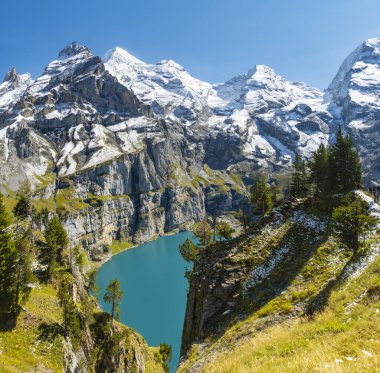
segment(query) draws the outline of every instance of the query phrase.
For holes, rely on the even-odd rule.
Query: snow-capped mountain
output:
[[[18,100],[25,91],[29,85],[33,82],[30,74],[17,74],[14,67],[10,72],[5,75],[3,82],[0,86],[0,113],[5,110]]]
[[[193,124],[200,120],[207,118],[207,113],[203,113],[207,108],[207,98],[212,89],[211,85],[192,77],[182,66],[171,60],[165,60],[153,65],[144,63],[132,56],[126,51],[120,48],[117,48],[106,53],[104,60],[105,68],[123,84],[127,87],[143,102],[149,105],[156,117],[163,118],[170,116],[175,119],[179,119],[184,124]]]
[[[354,138],[366,170],[368,180],[380,180],[380,138],[378,135],[380,132],[380,38],[369,39],[360,45],[354,52],[349,55],[343,63],[334,79],[328,88],[325,95],[325,101],[329,103],[329,110],[336,117],[338,122],[350,132]]]
[[[307,156],[322,141],[327,141],[331,116],[327,110],[327,105],[323,103],[323,92],[301,83],[291,83],[275,73],[271,68],[264,66],[257,66],[246,74],[234,78],[223,84],[211,85],[190,76],[183,67],[172,61],[163,61],[154,65],[146,64],[120,48],[116,48],[105,55],[105,68],[136,95],[140,101],[150,105],[155,117],[177,121],[184,125],[203,128],[190,128],[194,132],[200,131],[203,136],[215,136],[220,132],[239,139],[240,152],[243,157],[255,161],[262,166],[269,166],[265,159],[287,164],[296,150]]]
[[[210,102],[216,115],[209,121],[220,130],[232,129],[245,138],[243,149],[243,154],[249,159],[274,157],[279,162],[287,162],[296,150],[305,156],[309,156],[310,152],[314,151],[321,141],[327,141],[330,130],[331,115],[327,112],[327,107],[323,102],[323,96],[322,92],[305,84],[289,82],[279,75],[270,67],[258,65],[246,74],[234,78],[225,83],[214,86],[218,100],[211,98]],[[224,100],[221,105],[220,99]]]
[[[125,154],[142,150],[146,136],[162,141],[164,136],[157,126],[160,121],[179,127],[188,141],[207,141],[210,145],[228,139],[227,153],[231,160],[219,152],[215,158],[207,148],[203,149],[206,159],[220,158],[224,168],[247,159],[256,167],[287,166],[296,151],[307,156],[323,141],[328,141],[331,129],[342,123],[359,139],[376,126],[380,105],[379,39],[368,39],[346,59],[326,93],[302,83],[289,82],[267,66],[259,65],[247,72],[224,83],[212,85],[192,77],[183,67],[171,60],[163,61],[156,64],[146,64],[119,47],[111,50],[102,59],[93,55],[87,47],[72,43],[60,52],[58,58],[50,63],[40,77],[33,81],[29,74],[18,75],[14,69],[8,73],[0,87],[1,143],[4,150],[3,159],[7,159],[9,141],[22,127],[39,139],[39,150],[44,149],[44,161],[33,159],[34,163],[54,163],[62,175],[69,175]],[[39,165],[35,167],[38,175],[48,170]],[[366,156],[365,149],[360,150]]]
[[[269,171],[289,168],[296,151],[307,157],[323,141],[327,143],[339,124],[352,134],[362,157],[368,178],[380,181],[380,138],[377,134],[380,116],[380,39],[371,39],[365,42],[346,59],[334,80],[325,93],[303,83],[289,82],[269,67],[260,65],[224,83],[213,85],[193,77],[181,66],[170,60],[152,64],[144,63],[120,48],[112,49],[102,58],[93,55],[89,49],[74,42],[64,48],[35,81],[28,74],[18,75],[14,69],[8,73],[0,87],[0,183],[2,190],[16,189],[21,181],[28,177],[40,197],[60,203],[73,214],[67,223],[87,247],[98,246],[103,242],[128,237],[137,241],[180,227],[203,216],[206,211],[234,209],[242,203],[245,187],[236,176],[248,181],[252,172],[264,168]],[[63,203],[67,195],[87,211],[86,219],[73,206]],[[104,202],[89,203],[94,196],[102,197]]]

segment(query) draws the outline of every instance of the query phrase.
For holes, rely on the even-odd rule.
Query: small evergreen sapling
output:
[[[367,233],[374,229],[378,223],[378,219],[368,214],[368,204],[360,199],[358,198],[353,198],[352,195],[348,195],[343,202],[344,204],[334,209],[332,215],[332,227],[347,245],[352,248],[354,252],[357,252],[359,248],[360,240]]]

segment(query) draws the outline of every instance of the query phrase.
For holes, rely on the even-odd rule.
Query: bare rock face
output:
[[[16,81],[18,78],[18,76],[16,72],[16,68],[14,66],[5,76],[2,83],[12,81]]]
[[[60,51],[58,57],[61,59],[69,58],[82,53],[87,55],[90,56],[91,54],[90,50],[86,47],[79,44],[75,41],[68,45],[63,49]]]

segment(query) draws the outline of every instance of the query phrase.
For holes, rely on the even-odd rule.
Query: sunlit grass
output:
[[[347,285],[333,292],[326,309],[311,320],[305,318],[292,320],[273,326],[237,345],[228,352],[219,355],[216,359],[205,366],[203,372],[217,373],[226,372],[320,372],[380,372],[380,302],[379,298],[380,280],[380,258],[359,278],[354,280]],[[366,296],[367,289],[375,289]],[[355,299],[360,299],[354,304]]]
[[[54,288],[50,286],[39,285],[32,290],[29,300],[24,307],[26,311],[22,311],[18,318],[16,327],[12,331],[0,332],[0,372],[10,372],[45,371],[50,370],[56,372],[63,370],[63,360],[62,337],[58,335],[54,337],[48,338],[43,338],[43,326],[51,326],[61,321],[61,313]]]
[[[110,246],[109,244],[109,248],[113,256],[114,255],[128,249],[134,247],[134,245],[132,242],[125,240],[114,240]]]

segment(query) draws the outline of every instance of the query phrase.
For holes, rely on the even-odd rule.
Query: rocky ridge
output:
[[[275,358],[274,350],[281,349],[282,340],[270,334],[272,329],[284,328],[286,334],[295,332],[297,323],[313,325],[313,321],[329,307],[334,309],[327,314],[337,321],[335,333],[344,332],[344,328],[339,329],[342,306],[331,305],[330,296],[344,292],[348,287],[357,288],[351,281],[372,272],[367,269],[376,262],[371,281],[362,283],[356,293],[362,294],[357,300],[353,294],[334,296],[334,302],[343,304],[345,324],[350,322],[349,315],[354,307],[374,290],[377,295],[365,301],[376,311],[379,303],[379,289],[376,277],[379,267],[379,238],[376,227],[368,234],[366,250],[355,254],[328,227],[329,216],[319,213],[315,215],[313,209],[305,203],[298,201],[284,204],[256,225],[251,232],[225,242],[217,242],[202,250],[191,275],[182,341],[182,357],[178,372],[192,372],[215,371],[232,371],[222,363],[230,355],[237,356],[236,371],[254,370],[253,365],[245,365],[244,361],[249,359],[240,351],[251,348],[252,364],[260,365]],[[262,358],[264,353],[257,351],[255,340],[267,334],[273,338],[267,360]],[[368,213],[378,219],[380,208],[363,191],[355,191],[356,195],[368,203]],[[315,337],[309,332],[298,353],[308,349]],[[377,332],[366,335],[362,332],[363,339],[371,339]],[[281,357],[285,359],[292,356],[293,348]],[[284,364],[281,368],[287,371],[298,370]],[[308,366],[317,366],[309,356]],[[314,331],[318,335],[323,327]],[[370,314],[370,321],[376,322]]]

